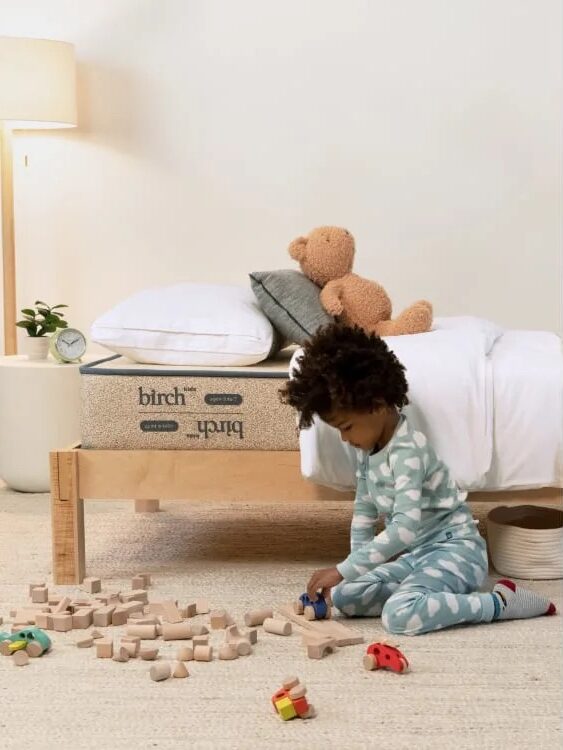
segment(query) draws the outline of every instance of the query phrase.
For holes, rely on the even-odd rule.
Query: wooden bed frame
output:
[[[344,493],[316,485],[304,479],[300,471],[299,451],[172,450],[85,450],[76,445],[63,450],[50,452],[53,571],[54,584],[80,584],[85,576],[84,499],[111,500],[133,499],[137,511],[157,511],[159,500],[299,503],[330,500],[350,500],[354,493]],[[470,494],[471,501],[488,501],[498,504],[509,501],[548,503],[561,502],[562,489],[546,488],[541,490]]]

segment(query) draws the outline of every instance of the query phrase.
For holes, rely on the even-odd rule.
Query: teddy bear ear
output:
[[[299,262],[305,257],[305,251],[307,243],[307,238],[302,236],[292,241],[289,247],[289,253],[291,257],[295,260]]]

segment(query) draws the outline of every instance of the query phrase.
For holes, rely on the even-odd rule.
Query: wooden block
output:
[[[79,648],[88,648],[92,647],[94,643],[94,639],[90,635],[86,635],[79,638],[76,642],[76,646]]]
[[[127,624],[127,635],[137,636],[144,640],[152,640],[157,638],[157,629],[155,625],[137,625]]]
[[[88,577],[83,580],[83,588],[90,593],[97,593],[101,592],[102,588],[101,583],[101,579],[92,577]]]
[[[158,657],[159,648],[145,647],[144,648],[140,648],[139,653],[140,658],[144,660],[154,660]]]
[[[54,607],[59,604],[59,603],[63,597],[60,595],[50,594],[49,597],[48,602],[49,606]]]
[[[141,637],[128,635],[126,634],[121,637],[121,641],[134,643],[138,643],[140,646],[141,638],[139,638]]]
[[[127,624],[138,625],[158,625],[159,623],[155,616],[151,616],[147,617],[144,614],[135,612],[131,614],[127,621]]]
[[[61,632],[66,632],[72,630],[72,615],[64,613],[50,615],[53,622],[53,630]]]
[[[13,654],[12,659],[13,663],[17,666],[24,666],[29,664],[30,657],[25,650],[18,650]]]
[[[33,589],[38,588],[46,588],[46,586],[45,582],[41,583],[32,583],[28,584],[28,594],[31,599],[32,595]]]
[[[145,578],[142,576],[136,576],[132,578],[131,585],[131,589],[134,590],[140,590],[145,589],[146,585],[145,582]]]
[[[91,626],[93,622],[93,611],[90,609],[84,609],[78,610],[72,615],[72,625],[73,629],[85,629]]]
[[[31,625],[36,624],[36,617],[38,613],[33,610],[27,609],[23,609],[15,611],[14,619],[14,623],[19,623],[25,625]]]
[[[143,603],[135,600],[129,602],[120,604],[118,609],[125,611],[129,617],[134,614],[142,615],[144,617],[143,611],[144,607]]]
[[[158,616],[162,615],[164,610],[162,602],[151,602],[143,608],[146,614],[150,614]]]
[[[177,661],[190,661],[194,659],[193,648],[188,646],[182,646],[177,650],[176,657]]]
[[[205,600],[197,600],[195,604],[196,604],[196,613],[199,614],[207,614],[210,612],[210,608],[208,602]]]
[[[228,626],[225,633],[225,639],[227,643],[237,641],[244,637],[242,633],[239,631],[238,627],[235,623],[234,625]]]
[[[138,588],[146,589],[152,585],[151,574],[146,572],[136,574],[136,578],[142,578],[143,580],[143,585]],[[131,588],[137,588],[135,587],[131,586],[133,587]]]
[[[224,643],[219,649],[218,655],[220,660],[232,660],[237,659],[239,655],[237,650],[234,645],[229,643]]]
[[[193,639],[193,643],[194,647],[199,646],[204,646],[209,644],[209,636],[207,635],[202,635],[198,636],[194,636]]]
[[[140,648],[140,641],[133,642],[129,641],[126,641],[122,639],[120,643],[120,647],[126,649],[130,658],[136,658],[139,652]]]
[[[119,646],[114,652],[112,659],[117,662],[128,662],[130,657],[128,649],[124,646]]]
[[[266,618],[263,623],[264,630],[267,632],[279,635],[287,636],[292,633],[292,627],[291,623],[285,620],[278,619],[272,618]]]
[[[48,603],[48,589],[45,587],[34,587],[31,593],[32,603]]]
[[[327,620],[321,620],[307,621],[303,615],[296,615],[291,604],[286,604],[275,607],[279,612],[290,620],[298,624],[304,629],[336,640],[336,645],[340,647],[343,646],[359,644],[364,642],[364,637],[358,631],[348,627],[333,619]]]
[[[96,640],[95,645],[97,658],[112,658],[113,654],[113,640],[104,638]]]
[[[190,618],[194,617],[197,613],[197,606],[195,602],[191,602],[193,603],[188,603],[185,607],[180,610],[183,617],[186,618]]]
[[[38,613],[35,618],[35,622],[36,626],[42,629],[51,630],[55,629],[54,628],[52,619],[52,615],[45,613]]]
[[[334,652],[336,649],[336,641],[333,639],[326,639],[315,642],[310,642],[306,644],[307,657],[314,659],[321,659],[330,653]]]
[[[65,613],[67,609],[71,603],[71,599],[65,595],[59,602],[52,610],[53,614]]]
[[[107,605],[93,612],[93,625],[99,627],[107,627],[111,624],[112,620],[113,613],[116,609],[115,605]]]
[[[120,607],[116,607],[112,614],[111,621],[112,626],[121,626],[126,624],[128,620],[128,614],[125,610]]]
[[[237,653],[240,656],[244,656],[248,655],[252,653],[252,648],[249,642],[245,639],[241,639],[233,644],[227,644],[236,647]]]
[[[162,609],[161,616],[165,622],[174,624],[182,622],[182,617],[174,601],[169,600],[161,603],[162,605]]]
[[[205,625],[201,624],[194,624],[192,625],[191,626],[192,632],[194,636],[205,635],[209,633],[209,630]]]
[[[263,608],[265,609],[253,610],[247,612],[244,616],[244,622],[247,627],[251,627],[255,626],[262,625],[265,619],[274,617],[272,608]]]
[[[189,676],[189,673],[183,661],[179,661],[175,663],[172,673],[173,678],[185,678]]]
[[[251,645],[255,645],[257,643],[258,639],[258,633],[256,629],[250,629],[243,634],[246,639],[248,640]]]
[[[183,640],[192,638],[193,632],[189,623],[182,621],[178,623],[163,622],[162,627],[162,637],[164,641],[173,640]]]
[[[127,603],[133,601],[137,601],[143,604],[148,604],[148,594],[146,590],[142,589],[140,590],[135,590],[128,592],[121,593],[119,597],[122,603]]]
[[[194,647],[194,661],[204,661],[208,662],[212,660],[213,656],[213,647],[206,645],[203,645]]]
[[[95,629],[90,632],[91,637],[95,640],[99,639],[104,638],[104,635],[97,630]]]
[[[150,678],[155,681],[162,681],[170,678],[171,674],[171,668],[169,662],[161,662],[151,667],[150,672]]]
[[[228,624],[228,616],[226,610],[222,609],[212,610],[210,616],[210,622],[212,630],[225,629]]]
[[[120,595],[119,592],[103,592],[93,597],[94,599],[100,602],[105,606],[112,604],[116,606],[122,603],[120,599]]]

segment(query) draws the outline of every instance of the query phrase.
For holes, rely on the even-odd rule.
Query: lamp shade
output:
[[[76,102],[76,73],[74,45],[64,42],[39,39],[8,37],[0,37],[0,119],[13,129],[58,128],[74,127],[77,123]]]

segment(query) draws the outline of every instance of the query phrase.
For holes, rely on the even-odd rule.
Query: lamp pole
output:
[[[4,350],[6,355],[17,354],[16,304],[16,279],[15,256],[14,217],[12,142],[12,134],[9,125],[0,122],[0,152],[1,196],[2,241],[3,259],[3,304],[4,336]]]

